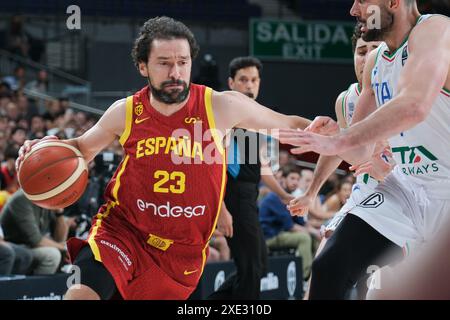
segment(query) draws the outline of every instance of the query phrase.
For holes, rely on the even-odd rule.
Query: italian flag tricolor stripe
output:
[[[391,58],[393,59],[391,59],[384,54],[382,54],[382,57],[389,62],[391,62],[395,60],[395,55]]]

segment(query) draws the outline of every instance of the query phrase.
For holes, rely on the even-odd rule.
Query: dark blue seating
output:
[[[261,16],[261,10],[259,6],[250,4],[245,0],[162,0],[80,0],[75,3],[80,7],[82,16],[97,17],[146,18],[159,15],[164,15],[183,20],[208,21],[247,22],[248,18]],[[0,11],[4,12],[28,14],[65,15],[66,9],[69,5],[73,4],[73,0],[43,0],[39,1],[31,0],[17,0],[13,1],[0,1]]]

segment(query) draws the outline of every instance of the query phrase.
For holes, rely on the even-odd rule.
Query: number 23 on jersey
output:
[[[183,172],[177,171],[170,172],[162,170],[157,170],[154,174],[154,178],[158,181],[154,182],[153,191],[159,193],[167,193],[182,194],[185,190],[185,175]]]

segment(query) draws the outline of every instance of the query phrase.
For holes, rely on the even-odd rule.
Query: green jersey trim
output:
[[[400,45],[393,53],[383,52],[384,57],[385,56],[391,60],[395,55],[404,45],[407,41],[409,37],[410,33],[412,30],[412,28],[408,34],[407,34],[405,38]],[[424,15],[422,15],[418,17],[415,24],[413,28],[422,20],[423,16]]]

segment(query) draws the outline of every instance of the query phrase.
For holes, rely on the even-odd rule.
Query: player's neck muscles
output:
[[[385,42],[389,49],[389,55],[393,55],[408,39],[410,33],[415,26],[419,20],[420,16],[421,16],[419,12],[415,12],[407,17],[397,19],[393,28],[391,32],[386,36]]]

